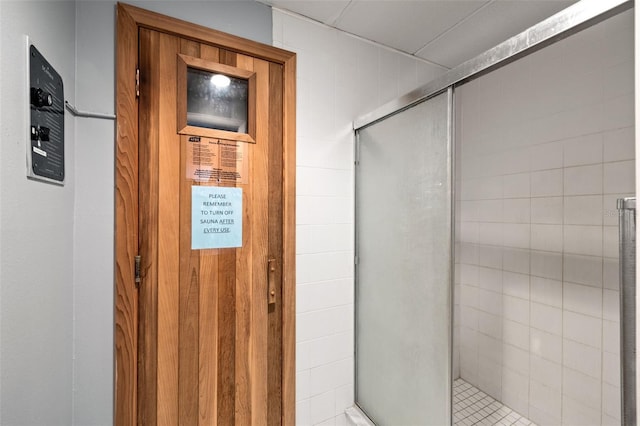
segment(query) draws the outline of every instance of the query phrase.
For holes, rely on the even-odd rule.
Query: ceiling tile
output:
[[[452,68],[474,57],[543,20],[576,2],[578,0],[558,0],[554,1],[544,0],[496,0],[481,9],[466,20],[427,45],[415,54],[419,57]]]
[[[350,0],[265,0],[261,2],[286,10],[287,10],[327,24],[332,25],[337,18],[341,15],[343,11],[350,2]]]
[[[412,54],[442,33],[447,30],[485,4],[488,0],[391,0],[353,0],[335,23],[336,27],[343,30],[377,42],[403,51]]]

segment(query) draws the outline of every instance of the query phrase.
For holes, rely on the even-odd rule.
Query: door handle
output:
[[[269,258],[268,261],[268,270],[267,274],[268,290],[267,288],[268,294],[268,304],[270,305],[276,303],[276,286],[275,282],[276,276],[276,264],[277,262],[275,258]]]
[[[636,407],[636,386],[635,382],[636,370],[636,289],[635,285],[636,267],[636,198],[631,198],[617,199],[617,205],[619,212],[619,245],[620,251],[619,255],[620,271],[620,318],[621,334],[620,341],[621,347],[620,351],[621,361],[621,379],[622,425],[636,425],[637,418]]]

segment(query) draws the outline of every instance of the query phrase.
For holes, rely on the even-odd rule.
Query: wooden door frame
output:
[[[224,33],[129,5],[118,3],[116,25],[116,114],[115,193],[115,261],[114,390],[114,425],[136,425],[138,398],[138,291],[136,287],[134,262],[139,250],[138,218],[138,100],[136,94],[136,71],[138,67],[139,47],[138,38],[139,28],[146,28],[206,43],[283,65],[283,89],[283,213],[282,350],[282,411],[283,425],[293,426],[295,422],[295,179],[296,164],[295,139],[296,57],[294,53]]]

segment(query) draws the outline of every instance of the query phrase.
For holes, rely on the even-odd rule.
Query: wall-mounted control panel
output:
[[[64,94],[62,78],[32,43],[27,42],[28,52],[30,123],[29,121],[29,148],[27,154],[28,177],[63,185],[65,177],[64,117]]]

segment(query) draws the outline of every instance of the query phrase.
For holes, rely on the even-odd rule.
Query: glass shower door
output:
[[[356,175],[356,247],[357,255],[356,280],[356,403],[376,425],[438,425],[451,424],[451,354],[452,196],[451,89],[408,109],[359,130]]]

